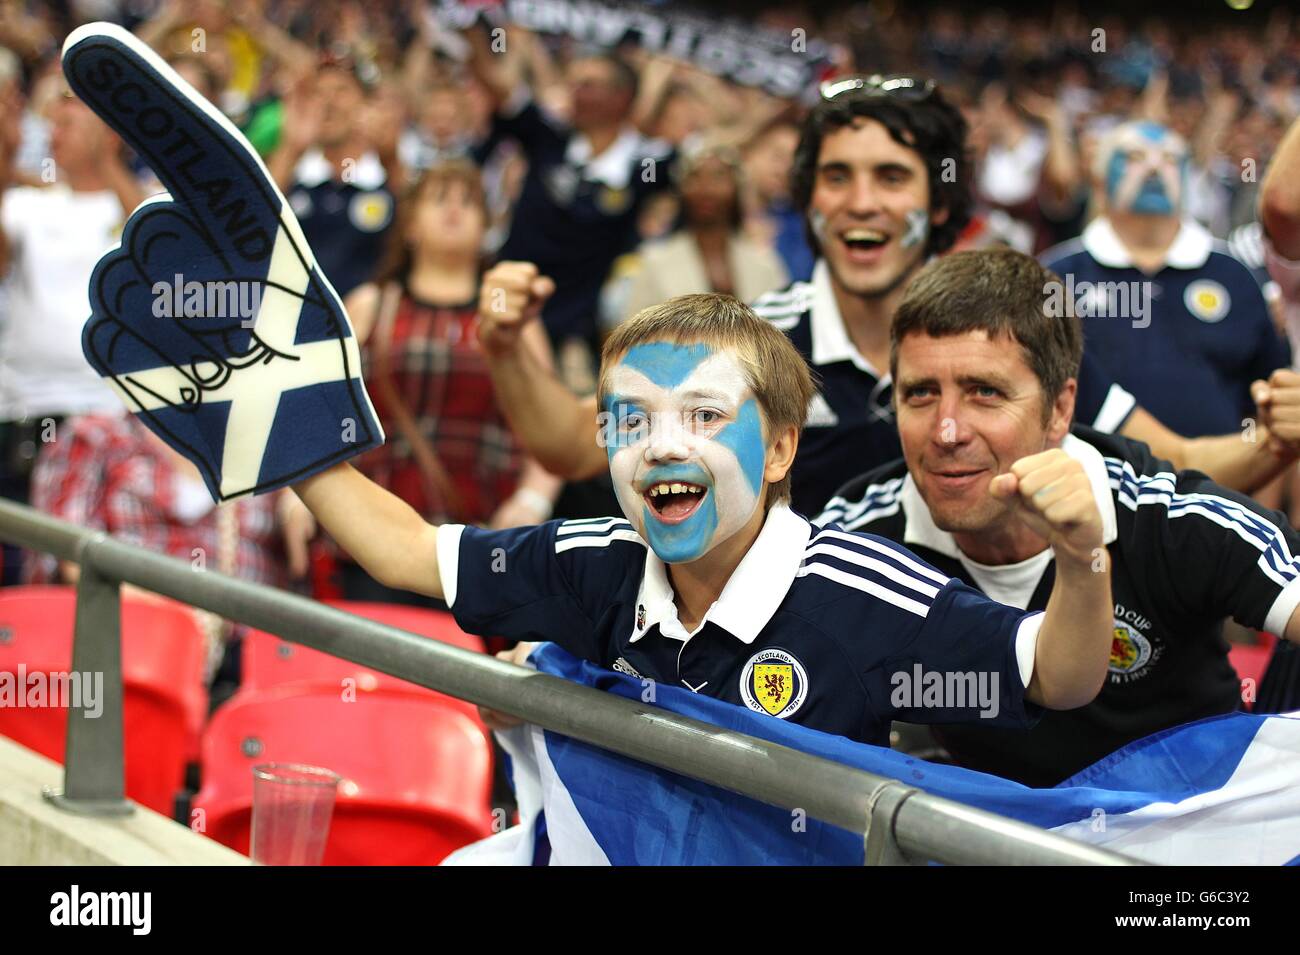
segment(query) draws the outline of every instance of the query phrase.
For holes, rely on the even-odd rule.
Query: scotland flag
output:
[[[357,342],[336,292],[318,268],[297,221],[255,150],[231,123],[145,45],[117,26],[95,23],[76,29],[63,44],[63,68],[71,89],[146,161],[169,191],[144,202],[128,219],[119,246],[107,252],[91,276],[91,316],[82,332],[85,357],[154,433],[197,465],[214,500],[274,490],[382,443],[383,434],[361,380]]]
[[[667,685],[656,688],[656,705],[677,713],[897,779],[928,792],[1047,829],[1148,862],[1163,864],[1295,864],[1300,862],[1300,716],[1225,715],[1174,728],[1131,744],[1053,789],[1036,789],[962,768],[926,763],[886,749],[852,742]],[[443,864],[840,864],[863,864],[863,836],[808,818],[805,826],[793,826],[791,813],[608,752],[530,725],[499,735],[511,758],[522,824],[451,854]],[[530,659],[539,670],[640,701],[641,681],[582,662],[552,644],[541,644]]]

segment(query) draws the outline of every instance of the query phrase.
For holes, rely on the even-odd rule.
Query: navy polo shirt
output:
[[[794,282],[785,289],[762,295],[752,306],[755,312],[783,332],[811,365],[818,381],[818,391],[809,406],[792,472],[792,506],[800,513],[817,515],[840,487],[866,471],[902,457],[892,403],[892,382],[887,369],[876,370],[853,346],[834,297],[829,270],[823,259],[818,261],[809,282]],[[1136,406],[1133,396],[1115,384],[1096,363],[1085,359],[1079,371],[1075,418],[1104,432],[1120,430]]]
[[[638,245],[637,218],[645,198],[670,186],[669,168],[675,154],[666,142],[644,137],[630,126],[598,156],[592,158],[590,143],[561,120],[543,111],[527,97],[519,97],[494,118],[493,136],[515,138],[527,158],[528,168],[500,259],[530,261],[556,282],[556,291],[544,306],[542,320],[554,342],[570,337],[594,339],[600,291],[615,259]]]
[[[1240,709],[1241,685],[1229,661],[1222,621],[1231,616],[1244,626],[1283,633],[1300,600],[1300,539],[1283,514],[1263,508],[1248,497],[1220,487],[1197,471],[1176,471],[1139,442],[1077,426],[1061,447],[1084,466],[1096,500],[1111,561],[1113,636],[1107,681],[1093,702],[1073,710],[1048,712],[1030,732],[954,725],[935,730],[958,764],[1037,786],[1053,786],[1132,741],[1170,727]],[[896,540],[939,568],[1007,604],[1032,610],[1045,608],[1055,582],[1054,556],[1050,548],[1017,564],[992,567],[971,561],[950,534],[937,526],[902,460],[864,475],[845,487],[818,519]]]
[[[627,522],[618,518],[566,521],[501,531],[445,524],[438,532],[438,560],[445,597],[459,625],[468,632],[555,643],[583,659],[649,681],[668,683],[823,731],[886,746],[891,719],[921,722],[973,721],[1019,728],[1033,724],[1041,710],[1024,699],[1042,614],[1026,614],[991,601],[892,543],[832,526],[818,529],[783,505],[773,506],[760,534],[697,629],[688,633],[679,621],[666,567]],[[933,693],[936,677],[950,692]]]
[[[395,200],[386,182],[386,171],[375,153],[365,153],[347,173],[347,179],[335,178],[333,167],[319,149],[313,149],[304,154],[295,170],[295,180],[286,197],[319,264],[340,297],[373,278],[386,248],[386,238],[393,221]]]
[[[1165,265],[1152,276],[1137,269],[1108,219],[1095,219],[1077,239],[1042,253],[1042,263],[1062,277],[1066,291],[1080,309],[1086,352],[1164,425],[1189,437],[1239,432],[1243,419],[1255,417],[1255,406],[1248,393],[1250,383],[1290,364],[1289,350],[1275,329],[1256,276],[1203,228],[1190,220],[1184,222],[1168,252]],[[1146,300],[1149,306],[1141,316],[1133,302]]]

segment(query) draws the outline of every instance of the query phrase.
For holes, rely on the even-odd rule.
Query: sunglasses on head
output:
[[[857,93],[870,97],[890,97],[909,102],[923,101],[934,92],[936,85],[932,79],[899,74],[884,75],[874,74],[869,76],[856,76],[825,81],[819,87],[822,100],[832,100],[846,93]]]

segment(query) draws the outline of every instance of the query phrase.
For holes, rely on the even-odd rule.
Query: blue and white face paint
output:
[[[913,248],[924,243],[930,235],[930,215],[928,211],[923,209],[911,209],[905,214],[906,230],[902,238],[902,244],[904,248]]]
[[[1182,137],[1160,125],[1149,122],[1126,123],[1113,132],[1105,144],[1104,166],[1106,193],[1110,209],[1120,211],[1153,215],[1175,215],[1180,211],[1188,162],[1187,147]]]
[[[766,452],[760,408],[739,363],[729,352],[709,346],[657,342],[634,346],[608,374],[605,404],[605,438],[615,490],[624,514],[664,563],[683,563],[697,560],[745,526],[761,503]]]

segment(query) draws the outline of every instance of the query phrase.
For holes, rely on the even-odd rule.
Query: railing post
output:
[[[866,832],[864,836],[864,866],[905,866],[913,864],[898,845],[894,829],[897,812],[904,802],[919,790],[896,781],[890,780],[876,787],[869,796]]]
[[[135,805],[125,798],[123,707],[123,682],[121,660],[120,584],[100,574],[89,553],[101,535],[86,540],[81,547],[72,664],[68,686],[79,680],[82,688],[79,700],[69,700],[63,791],[44,788],[44,797],[63,810],[94,816],[118,816],[132,813]],[[102,687],[98,703],[99,715],[92,715],[87,704],[87,680]]]

